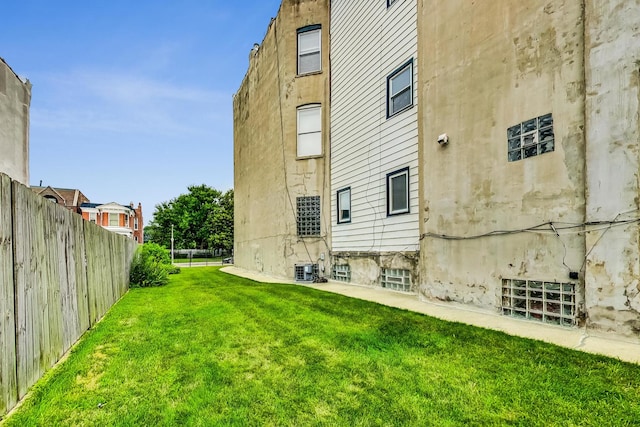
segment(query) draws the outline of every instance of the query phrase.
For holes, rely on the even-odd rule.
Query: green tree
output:
[[[171,230],[173,225],[174,247],[178,249],[221,249],[230,250],[233,245],[233,189],[225,193],[202,184],[197,186],[188,186],[188,193],[179,196],[167,202],[163,202],[157,205],[151,222],[145,229],[145,234],[150,241],[161,245],[167,248],[171,247]]]

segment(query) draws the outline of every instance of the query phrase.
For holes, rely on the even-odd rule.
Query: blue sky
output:
[[[277,14],[280,0],[223,1],[219,0],[130,0],[88,1],[14,0],[3,2],[0,30],[0,54],[18,75],[28,78],[32,84],[30,143],[30,184],[79,189],[93,202],[142,203],[145,224],[151,220],[155,205],[187,192],[187,185],[205,184],[224,191],[233,187],[233,124],[232,97],[239,87],[248,66],[248,56],[253,43],[261,43],[271,18]]]

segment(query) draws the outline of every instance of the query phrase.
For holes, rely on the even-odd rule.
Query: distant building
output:
[[[31,85],[29,81],[21,79],[1,57],[0,59],[0,172],[6,174],[13,179],[27,185],[29,181],[29,113],[31,97]]]
[[[32,186],[31,189],[38,194],[51,201],[52,202],[59,204],[76,213],[80,213],[80,206],[84,203],[88,203],[89,199],[78,189],[54,188],[49,186],[45,187],[37,186]]]
[[[139,203],[137,208],[133,208],[133,202],[128,205],[123,205],[113,202],[105,204],[89,203],[83,203],[80,207],[80,213],[85,220],[95,223],[108,230],[128,237],[139,243],[143,243],[143,224],[142,207]]]

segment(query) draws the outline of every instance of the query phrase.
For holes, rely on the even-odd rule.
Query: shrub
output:
[[[152,243],[146,243],[137,249],[132,261],[130,273],[130,287],[147,287],[162,286],[168,284],[168,274],[180,273],[180,269],[171,265],[169,254],[168,250],[158,244]]]

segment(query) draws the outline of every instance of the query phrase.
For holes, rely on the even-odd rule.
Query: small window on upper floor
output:
[[[323,152],[322,141],[322,113],[320,104],[312,104],[303,106],[297,108],[297,157],[304,157],[321,156]]]
[[[58,201],[56,197],[51,195],[47,195],[43,197],[51,202],[56,203],[58,203]]]
[[[338,224],[351,222],[351,187],[337,191],[337,222]]]
[[[398,1],[399,0],[387,0],[387,7],[391,7],[392,5]]]
[[[531,119],[511,127],[507,129],[508,149],[508,161],[512,162],[554,151],[555,146],[553,126],[553,118],[551,113],[539,117]]]
[[[387,216],[409,213],[409,168],[407,167],[387,174]]]
[[[387,119],[413,106],[413,59],[400,67],[387,77]]]
[[[322,71],[321,50],[321,25],[314,25],[297,29],[297,74],[302,75]]]

